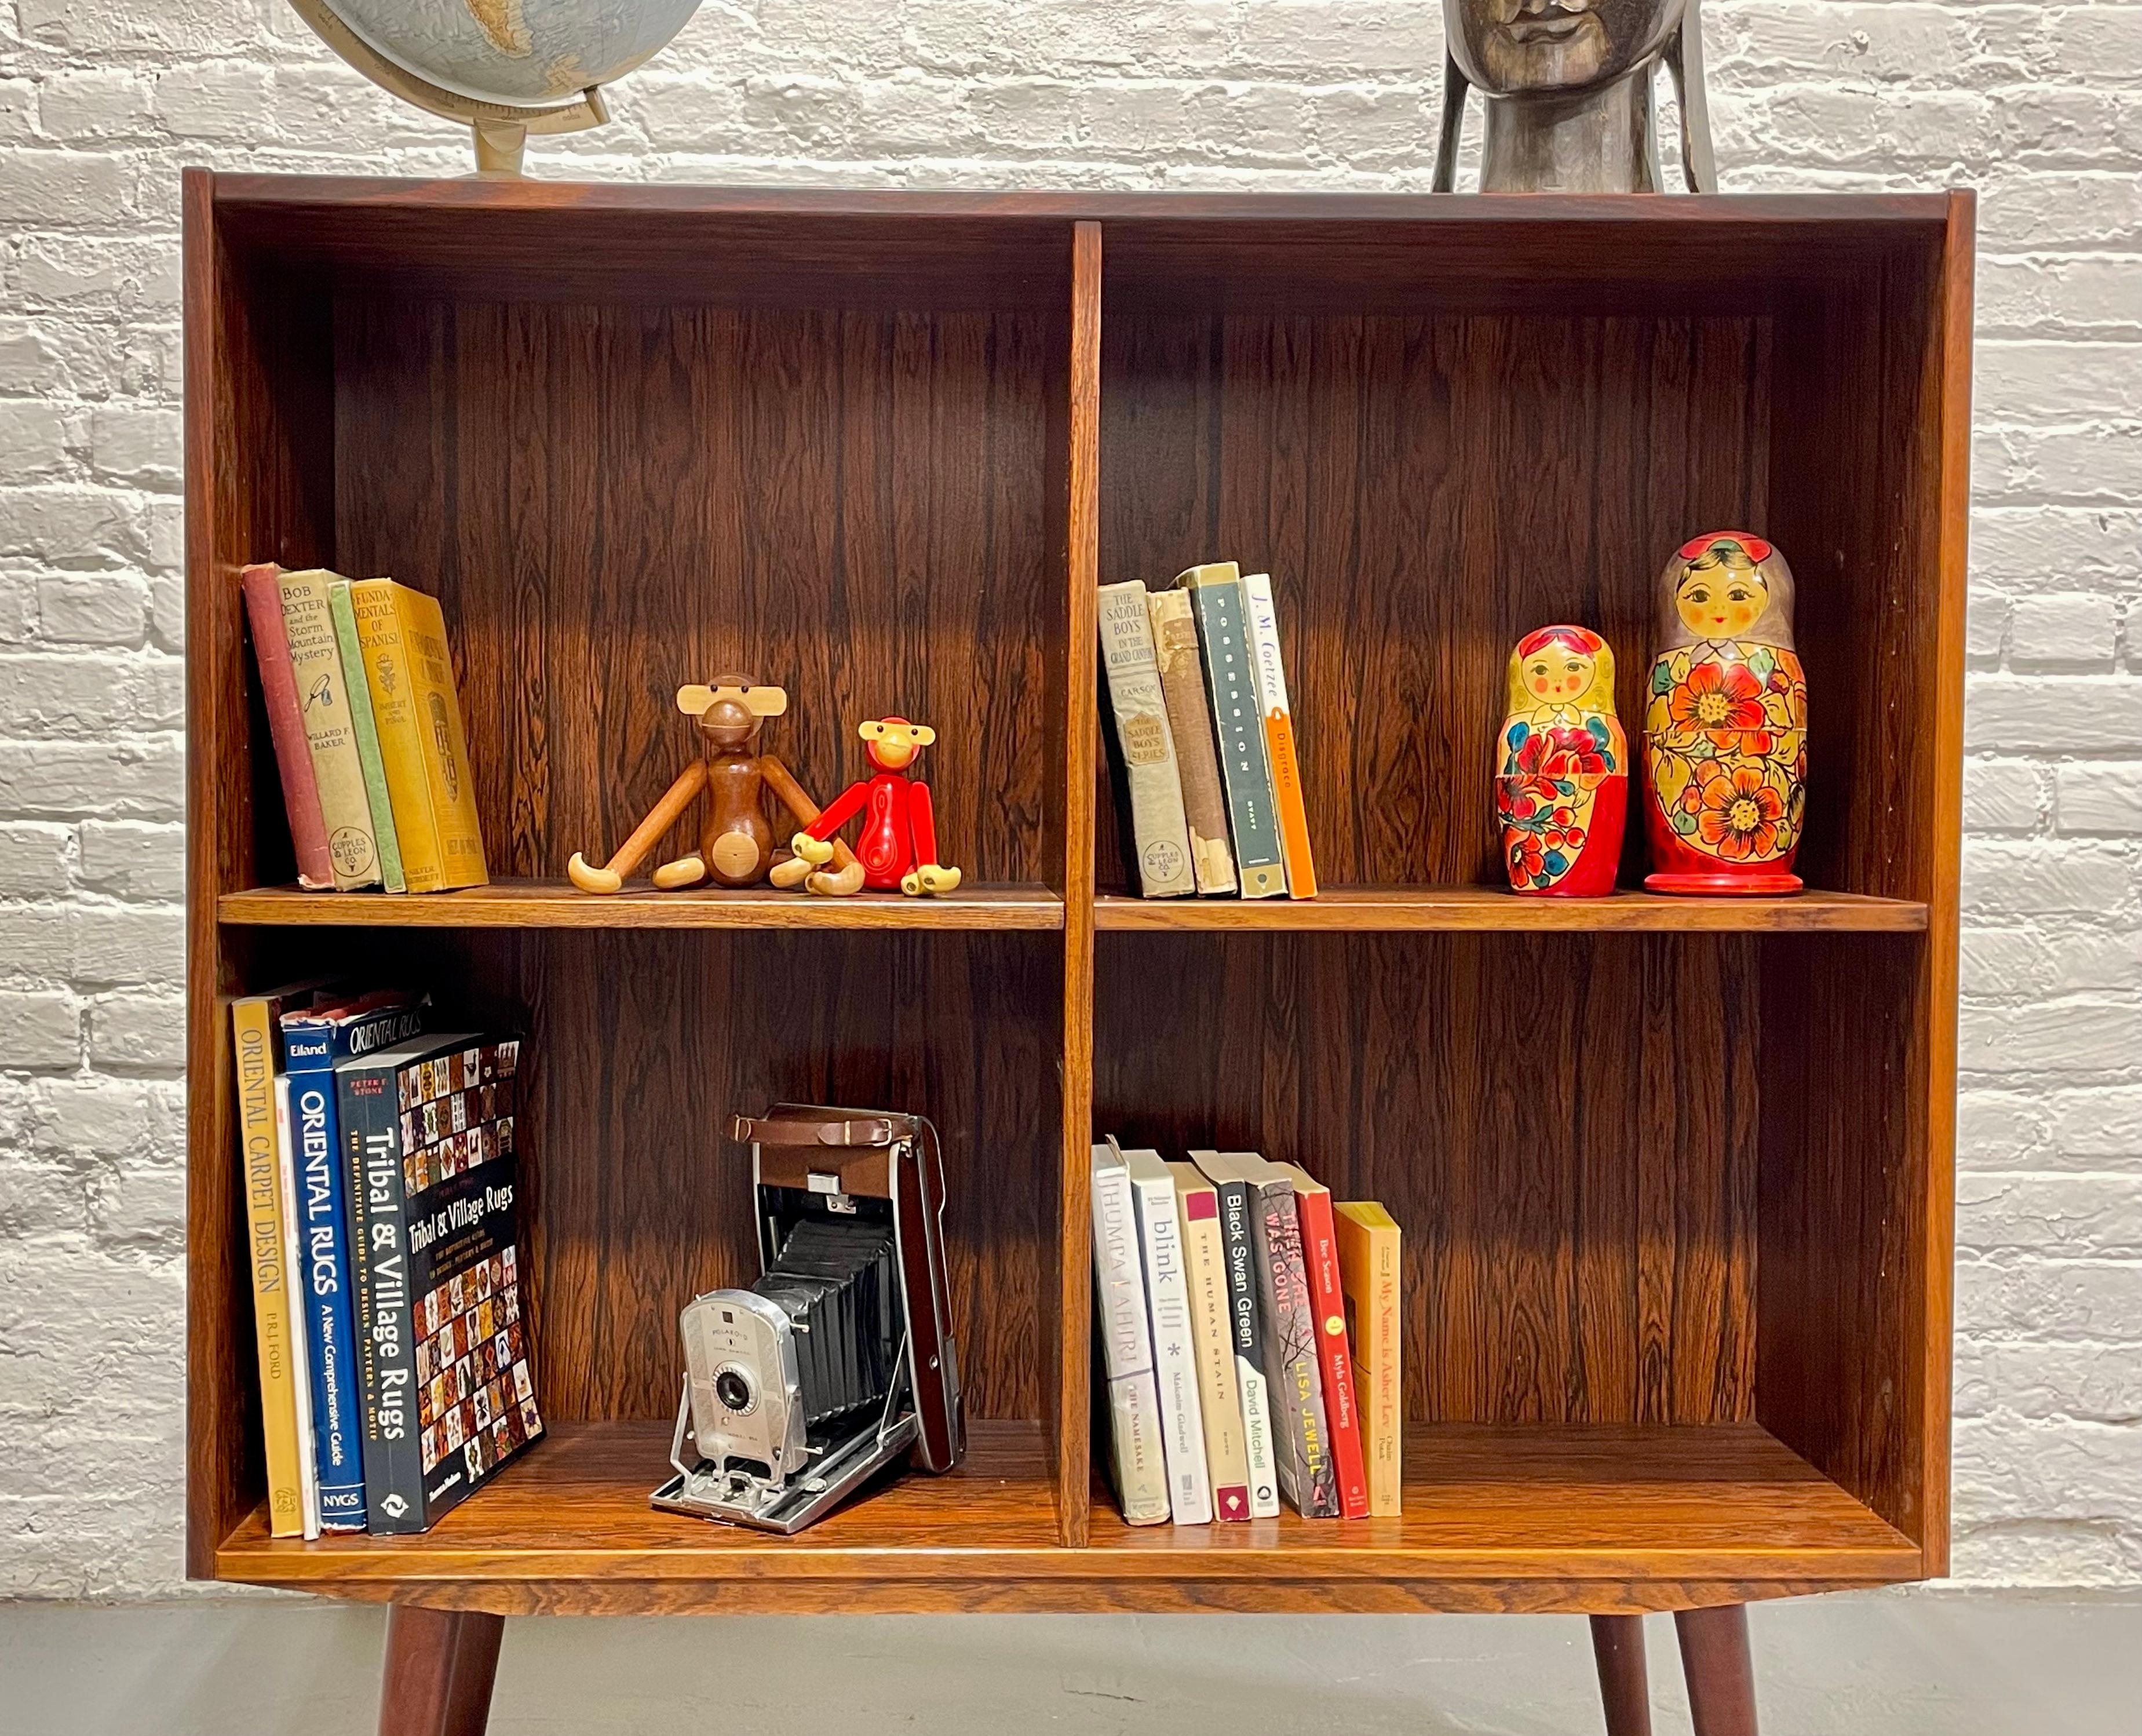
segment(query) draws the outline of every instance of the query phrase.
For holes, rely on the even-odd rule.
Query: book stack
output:
[[[514,1105],[519,1042],[473,1033],[424,1034],[424,1000],[401,992],[355,994],[328,983],[305,983],[232,1004],[239,1125],[273,1535],[315,1538],[323,1531],[422,1531],[542,1433],[522,1319]]]
[[[302,888],[311,890],[431,891],[486,884],[487,875],[465,734],[442,611],[435,598],[383,577],[353,581],[323,570],[287,571],[270,563],[246,566],[241,580]]]
[[[1152,1149],[1125,1149],[1113,1137],[1091,1149],[1097,1370],[1106,1388],[1113,1478],[1124,1519],[1133,1525],[1246,1521],[1278,1515],[1282,1497],[1308,1518],[1393,1517],[1401,1512],[1399,1229],[1379,1204],[1339,1203],[1302,1169],[1250,1153],[1192,1150],[1187,1161],[1166,1161]]]
[[[1315,897],[1316,889],[1271,583],[1267,575],[1241,575],[1233,561],[1191,568],[1168,589],[1152,593],[1136,579],[1099,588],[1100,658],[1108,690],[1112,746],[1143,896]]]

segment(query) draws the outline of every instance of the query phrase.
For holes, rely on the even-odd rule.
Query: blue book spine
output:
[[[338,1062],[401,1040],[422,1028],[422,1006],[404,1004],[283,1018],[282,1032],[297,1171],[300,1280],[296,1291],[304,1305],[323,1530],[363,1532],[368,1527],[355,1304],[352,1284],[350,1226],[338,1122],[335,1066]]]

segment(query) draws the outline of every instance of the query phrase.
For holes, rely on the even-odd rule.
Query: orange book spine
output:
[[[1259,574],[1243,578],[1253,671],[1273,783],[1275,804],[1289,895],[1296,899],[1315,897],[1317,886],[1277,625],[1275,599],[1269,575]]]

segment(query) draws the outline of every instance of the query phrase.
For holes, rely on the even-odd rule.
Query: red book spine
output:
[[[1325,1191],[1296,1190],[1311,1299],[1315,1319],[1318,1354],[1326,1399],[1328,1427],[1343,1518],[1367,1517],[1369,1502],[1362,1432],[1345,1324],[1345,1306],[1330,1195]]]
[[[334,884],[331,856],[284,621],[277,565],[257,563],[243,570],[242,584],[294,845],[299,883],[306,890],[333,890]]]

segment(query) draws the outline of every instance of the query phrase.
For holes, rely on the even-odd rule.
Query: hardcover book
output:
[[[241,575],[241,585],[263,690],[300,887],[312,891],[333,889],[333,870],[288,639],[279,582],[280,568],[270,562],[245,566]]]
[[[1217,1191],[1192,1163],[1171,1161],[1189,1289],[1197,1371],[1207,1467],[1216,1517],[1225,1521],[1246,1521],[1251,1517],[1249,1474],[1239,1392],[1235,1376],[1234,1342]]]
[[[1305,1517],[1337,1517],[1341,1510],[1330,1445],[1306,1264],[1291,1179],[1283,1169],[1253,1153],[1222,1154],[1235,1163],[1251,1190],[1253,1219],[1258,1240],[1258,1304],[1266,1329],[1266,1369],[1273,1405],[1279,1477],[1282,1491]]]
[[[375,1535],[423,1531],[542,1433],[522,1319],[513,1112],[518,1043],[464,1033],[417,1039],[343,1063],[336,1069],[354,1239],[363,1250],[357,1288],[365,1336],[362,1367],[366,1410],[365,1470],[370,1528]]]
[[[1402,1512],[1402,1398],[1400,1353],[1401,1231],[1383,1206],[1374,1202],[1345,1202],[1333,1207],[1367,1470],[1370,1513],[1375,1517],[1395,1517]]]
[[[301,1537],[305,1524],[304,1482],[298,1443],[299,1408],[293,1387],[304,1366],[294,1350],[303,1314],[291,1286],[292,1267],[286,1260],[275,1097],[279,1063],[275,1023],[283,1007],[307,1002],[318,984],[304,983],[265,995],[239,998],[232,1003],[236,1115],[247,1222],[247,1256],[252,1285],[271,1536]]]
[[[488,879],[462,723],[441,610],[436,599],[385,578],[352,581],[351,599],[371,694],[384,771],[407,885],[411,891],[429,891],[486,884]]]
[[[1353,1367],[1348,1335],[1330,1191],[1295,1164],[1281,1165],[1293,1182],[1326,1409],[1326,1418],[1342,1517],[1354,1518],[1369,1517],[1369,1495]]]
[[[1130,1182],[1120,1153],[1107,1144],[1092,1147],[1091,1208],[1093,1221],[1098,1363],[1108,1393],[1113,1477],[1123,1516],[1130,1525],[1148,1525],[1167,1521],[1171,1511],[1140,1245]]]
[[[1236,1168],[1212,1151],[1197,1150],[1189,1155],[1214,1186],[1217,1200],[1229,1298],[1238,1392],[1241,1395],[1251,1517],[1275,1517],[1281,1509],[1270,1392],[1266,1374],[1265,1335],[1257,1302],[1256,1270],[1257,1244],[1249,1187]]]
[[[345,678],[344,683],[360,769],[378,856],[381,884],[387,892],[399,894],[407,890],[377,733],[376,723],[350,593],[350,580],[335,576],[328,586],[329,610]]]
[[[1255,684],[1266,742],[1288,891],[1294,898],[1314,898],[1317,890],[1278,629],[1276,603],[1269,575],[1246,575],[1242,580],[1251,642]]]
[[[378,856],[356,741],[343,662],[329,605],[329,585],[337,576],[321,569],[281,572],[278,581],[292,667],[315,778],[336,890],[353,890],[379,884]]]
[[[1180,590],[1167,590],[1147,594],[1157,663],[1177,763],[1194,880],[1198,893],[1207,895],[1235,893],[1237,881],[1212,727],[1190,598]]]
[[[1209,1524],[1212,1517],[1188,1290],[1179,1234],[1172,1175],[1155,1151],[1144,1149],[1123,1152],[1141,1239],[1172,1517],[1178,1524]]]
[[[318,1539],[322,1531],[316,1442],[312,1416],[309,1346],[300,1304],[294,1301],[291,1338],[293,1393],[302,1519],[302,1536],[308,1541]],[[293,1275],[293,1299],[299,1293],[294,1277],[302,1269],[291,1098],[288,1077],[279,1071],[272,1082],[277,1156],[277,1181],[284,1271]]]
[[[1244,591],[1235,562],[1196,566],[1178,575],[1176,583],[1192,599],[1211,706],[1237,873],[1243,898],[1282,896],[1287,889],[1276,818],[1273,787],[1251,653]]]
[[[322,1526],[328,1531],[364,1531],[367,1521],[349,1222],[338,1134],[334,1067],[340,1062],[410,1038],[422,1029],[422,1006],[406,994],[384,993],[287,1011],[279,1020],[284,1068],[289,1083],[299,1195],[302,1280],[296,1289],[304,1305]]]
[[[1121,762],[1141,890],[1147,898],[1179,896],[1196,892],[1177,756],[1162,689],[1144,584],[1133,580],[1098,588],[1100,659],[1110,695],[1117,756]]]

